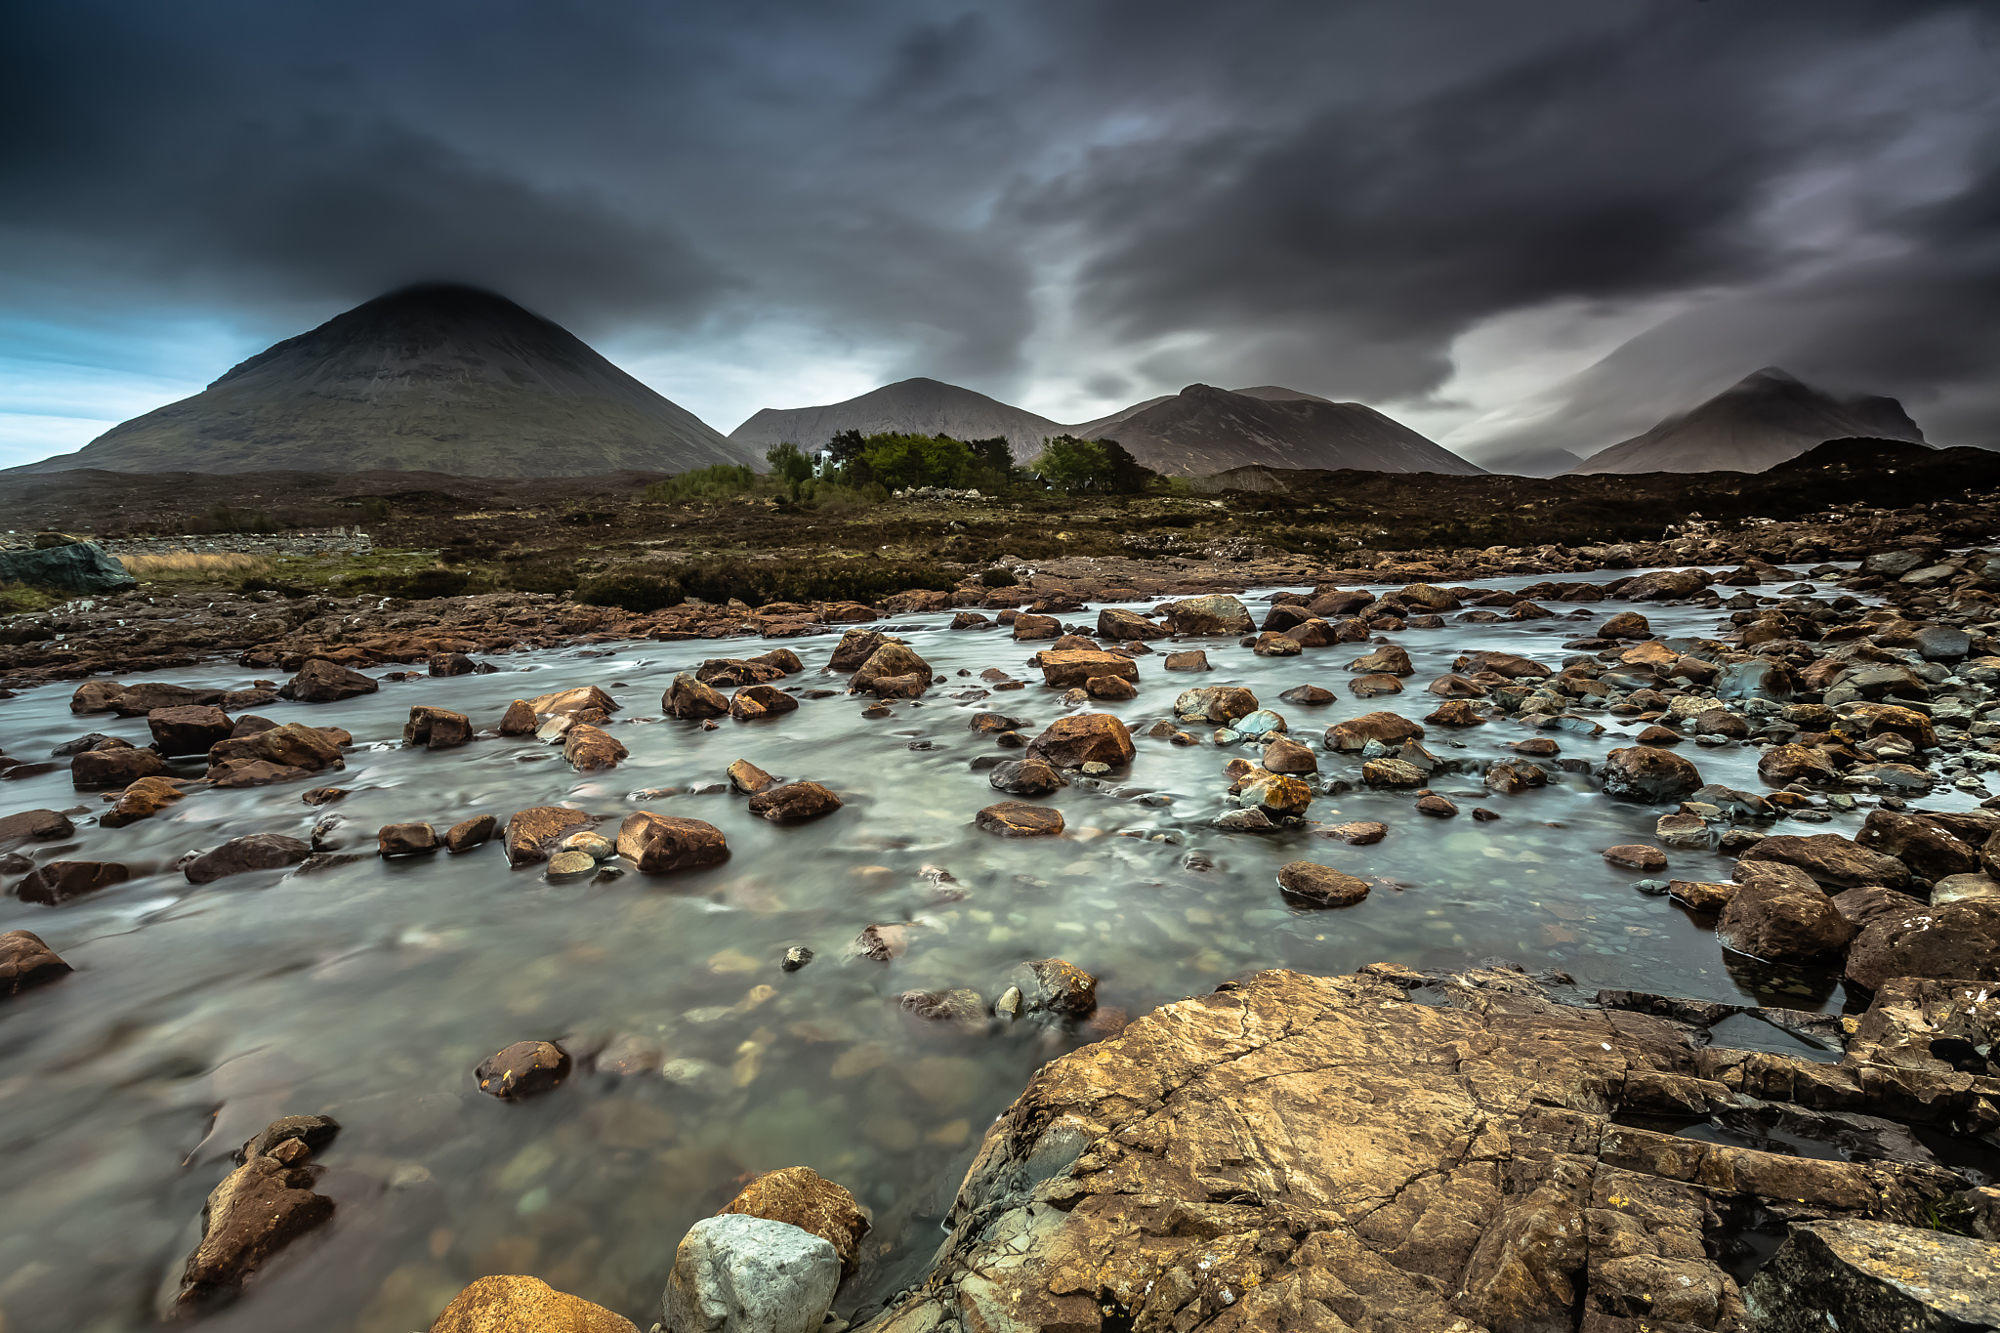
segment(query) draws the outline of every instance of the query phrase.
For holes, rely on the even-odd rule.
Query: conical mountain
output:
[[[281,470],[400,470],[515,477],[599,474],[624,470],[674,472],[721,462],[762,461],[617,367],[562,327],[496,294],[460,285],[415,286],[377,298],[246,360],[198,394],[116,426],[80,450],[19,469],[33,473],[95,467],[126,472],[184,471],[227,474]]]
[[[762,408],[727,437],[734,446],[759,456],[776,444],[790,442],[810,452],[820,449],[836,434],[855,429],[863,434],[890,433],[942,435],[966,441],[1006,437],[1016,458],[1024,461],[1039,453],[1047,437],[1062,433],[1064,428],[1051,420],[968,389],[928,378],[913,378],[888,385],[838,403],[789,409]]]
[[[1782,370],[1767,366],[1688,411],[1667,418],[1645,432],[1593,454],[1570,470],[1573,474],[1731,471],[1760,472],[1836,438],[1866,437],[1924,443],[1924,436],[1896,399],[1879,396],[1837,396],[1804,383]]]
[[[1169,397],[1145,402],[1071,430],[1079,436],[1115,439],[1147,467],[1171,475],[1204,475],[1252,465],[1290,469],[1349,469],[1402,473],[1478,474],[1484,470],[1389,417],[1359,403],[1330,401],[1317,396],[1267,385],[1235,392],[1196,383]]]

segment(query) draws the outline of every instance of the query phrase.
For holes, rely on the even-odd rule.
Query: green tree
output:
[[[1051,487],[1070,493],[1135,493],[1142,490],[1155,474],[1140,465],[1122,445],[1110,440],[1083,440],[1068,434],[1048,439],[1042,452],[1031,465],[1032,471]]]
[[[814,475],[814,463],[793,443],[785,442],[772,447],[765,456],[773,477],[786,487],[790,498],[796,502],[801,498],[804,488]]]

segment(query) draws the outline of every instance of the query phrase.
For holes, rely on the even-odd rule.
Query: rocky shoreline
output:
[[[381,689],[360,667],[421,663],[431,678],[479,672],[490,654],[552,644],[845,632],[825,666],[878,717],[949,682],[910,644],[863,621],[957,610],[948,633],[1006,632],[1071,712],[1038,731],[997,710],[971,718],[997,749],[990,786],[1011,798],[977,812],[977,827],[1004,839],[1061,837],[1062,814],[1034,798],[1125,771],[1143,743],[1216,748],[1236,806],[1215,827],[1248,837],[1312,827],[1315,801],[1355,787],[1406,794],[1418,819],[1461,814],[1432,783],[1470,775],[1494,805],[1581,772],[1611,800],[1660,809],[1653,841],[1603,848],[1607,862],[1652,877],[1685,848],[1733,855],[1730,879],[1644,878],[1638,886],[1714,924],[1720,950],[1847,990],[1861,1009],[1844,1018],[1620,992],[1567,996],[1559,979],[1494,968],[1439,977],[1384,963],[1347,979],[1265,971],[1131,1021],[1098,1007],[1097,979],[1060,957],[1029,962],[1006,990],[907,990],[897,1000],[915,1022],[977,1029],[1025,1015],[1104,1038],[1048,1065],[986,1134],[927,1278],[853,1322],[876,1333],[1061,1329],[1650,1329],[1988,1327],[2000,1204],[1990,1184],[2000,1123],[2000,810],[1986,780],[2000,765],[2000,554],[1946,548],[1913,511],[1869,532],[1782,524],[1642,546],[1471,553],[1329,573],[1259,560],[1164,567],[1097,560],[1024,571],[1017,586],[916,590],[876,604],[687,605],[645,615],[515,594],[420,603],[295,604],[277,597],[192,608],[118,595],[41,617],[5,651],[15,685],[219,657],[287,676],[226,690],[89,678],[70,710],[147,719],[152,746],[86,734],[48,757],[0,756],[0,780],[67,765],[76,790],[102,792],[107,829],[237,787],[332,782],[354,737],[340,727],[274,723],[253,711],[277,700],[333,705]],[[812,1333],[835,1302],[868,1220],[845,1189],[802,1168],[761,1178],[680,1244],[658,1315],[666,1328]],[[1396,634],[1462,624],[1578,619],[1561,664],[1475,649],[1423,687],[1437,702],[1421,722],[1384,710],[1337,720],[1314,745],[1274,704],[1307,711],[1337,697],[1312,684],[1263,702],[1241,685],[1191,686],[1138,735],[1093,702],[1134,699],[1157,672],[1199,672],[1232,646],[1264,659],[1338,652],[1356,699],[1399,695],[1415,671]],[[162,1314],[208,1309],[334,1212],[315,1184],[340,1128],[324,1115],[292,1115],[245,1144],[207,1202],[203,1236]],[[438,827],[416,820],[383,825],[374,850],[390,860],[472,852],[491,840],[550,880],[687,873],[730,855],[715,824],[640,808],[600,833],[601,815],[553,804]],[[496,724],[415,703],[402,743],[442,750],[497,736],[545,741],[578,773],[604,773],[628,758],[612,695],[583,685],[513,702]],[[835,692],[799,687],[800,655],[781,646],[677,675],[660,701],[665,717],[709,726],[779,714]],[[21,901],[56,906],[124,883],[129,866],[37,852],[75,839],[88,808],[12,812],[0,820],[0,853]],[[493,1277],[467,1288],[432,1329],[633,1328],[625,1319],[526,1277]],[[545,1096],[616,1053],[533,1037],[501,1048],[472,1074],[480,1091],[509,1102]],[[257,831],[190,856],[174,867],[192,884],[340,858],[334,815],[326,843]],[[834,817],[844,804],[833,785],[775,778],[743,759],[726,777],[751,814],[778,825]],[[1284,899],[1304,911],[1352,907],[1372,886],[1337,866],[1301,859],[1278,874]],[[82,983],[40,933],[0,936],[3,993]],[[1700,605],[1729,613],[1726,639],[1661,639],[1642,607]],[[1765,793],[1704,781],[1701,750],[1756,746]],[[1510,758],[1472,767],[1439,741],[1497,723],[1522,731]],[[1563,742],[1616,721],[1645,727],[1599,766],[1563,756]],[[908,946],[909,922],[876,921],[856,939],[857,955],[887,962]],[[1793,1053],[1733,1046],[1725,1020],[1792,1034]],[[1258,624],[1228,588],[1293,583]],[[1498,572],[1543,576],[1517,591],[1468,591],[1454,582]],[[1334,844],[1366,845],[1382,825],[1318,827]],[[996,669],[962,688],[996,695],[1028,684]],[[1068,623],[1087,601],[1160,601]],[[1566,571],[1667,567],[1611,581],[1564,579]],[[1854,838],[1811,827],[1866,809]],[[324,784],[303,793],[314,807],[344,794]],[[1388,594],[1345,585],[1409,580]]]

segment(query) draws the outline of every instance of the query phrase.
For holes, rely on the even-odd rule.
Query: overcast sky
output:
[[[1832,388],[1897,394],[1936,443],[2000,443],[2000,3],[1818,0],[1350,0],[1346,3],[775,3],[659,4],[630,0],[10,2],[0,28],[0,466],[79,447],[111,424],[197,390],[244,356],[396,285],[440,277],[487,285],[568,326],[637,376],[726,432],[756,408],[830,402],[912,374],[952,380],[1061,420],[1082,420],[1188,383],[1277,384],[1376,405],[1461,451],[1531,443],[1600,448],[1768,363]]]

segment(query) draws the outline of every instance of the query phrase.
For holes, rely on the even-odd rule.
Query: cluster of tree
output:
[[[923,487],[982,490],[995,493],[1022,486],[1042,486],[1066,493],[1129,494],[1143,491],[1158,478],[1115,441],[1059,436],[1046,440],[1042,451],[1025,469],[1015,464],[1008,440],[999,437],[965,442],[951,437],[901,433],[862,434],[851,429],[835,436],[817,456],[792,443],[782,443],[766,451],[767,474],[761,477],[744,465],[718,465],[685,473],[648,487],[647,498],[672,502],[774,492],[795,503],[822,501],[841,494],[858,501],[887,492]]]

